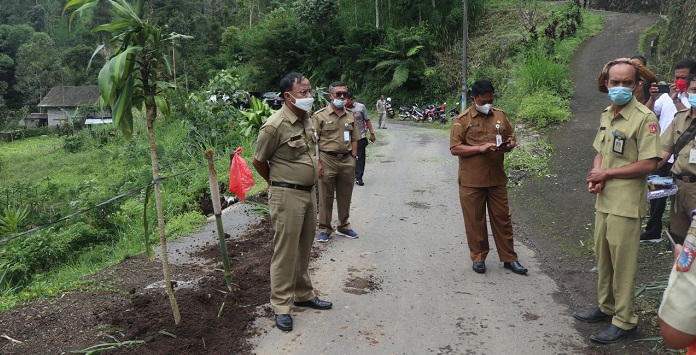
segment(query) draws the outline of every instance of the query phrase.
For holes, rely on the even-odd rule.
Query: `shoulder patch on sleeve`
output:
[[[276,137],[277,131],[277,127],[273,126],[267,126],[263,128],[263,131],[267,134],[273,137]]]
[[[656,122],[650,122],[648,125],[650,133],[652,134],[656,134],[658,131],[658,123]]]

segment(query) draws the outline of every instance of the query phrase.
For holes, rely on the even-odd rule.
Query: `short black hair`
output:
[[[688,89],[692,81],[696,80],[696,74],[691,74],[687,77],[686,82],[686,88]]]
[[[684,59],[680,60],[675,63],[674,70],[683,69],[689,69],[690,74],[696,74],[696,60],[690,59]]]
[[[344,83],[340,81],[333,81],[329,86],[329,93],[333,93],[333,89],[336,87],[346,87],[348,86]]]
[[[629,58],[632,59],[638,59],[641,63],[643,66],[647,65],[647,61],[645,57],[641,55],[635,55]]]
[[[471,96],[475,97],[486,93],[494,93],[495,91],[493,86],[491,82],[487,80],[483,79],[478,79],[480,80],[475,81],[471,88],[470,93],[471,91]]]
[[[352,90],[348,90],[347,97],[348,99],[352,99],[356,98],[354,96],[354,94]]]
[[[280,93],[281,97],[285,92],[291,91],[295,83],[299,83],[305,78],[304,74],[296,72],[291,72],[282,78],[279,85],[280,89]]]

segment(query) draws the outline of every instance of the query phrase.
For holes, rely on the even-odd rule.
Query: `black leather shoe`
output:
[[[514,261],[512,262],[504,262],[504,268],[510,269],[513,273],[523,275],[525,274],[529,271],[521,265],[518,261]]]
[[[283,331],[290,332],[293,328],[293,322],[292,318],[290,314],[276,314],[275,317],[275,321],[277,328]]]
[[[594,323],[602,321],[611,321],[613,316],[605,314],[601,311],[599,307],[597,307],[591,311],[578,311],[574,312],[573,317],[584,322],[590,323]]]
[[[364,184],[363,180],[361,179],[356,179],[356,184],[360,186],[363,186]]]
[[[473,262],[473,264],[472,268],[476,273],[480,273],[481,274],[485,273],[485,263],[483,262]]]
[[[627,330],[622,329],[612,324],[609,328],[597,334],[591,335],[590,338],[592,341],[603,344],[610,344],[618,342],[624,339],[628,335],[636,331],[637,327]]]
[[[332,303],[330,302],[321,300],[317,297],[314,298],[310,300],[298,302],[294,302],[294,305],[300,307],[307,307],[315,309],[323,310],[327,310],[332,308]]]

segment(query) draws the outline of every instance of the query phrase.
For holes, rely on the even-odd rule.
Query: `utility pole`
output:
[[[463,0],[463,23],[462,62],[462,84],[461,107],[461,113],[465,110],[466,106],[467,92],[467,53],[468,31],[468,19],[467,0]]]

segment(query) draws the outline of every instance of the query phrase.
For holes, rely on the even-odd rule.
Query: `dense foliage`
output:
[[[206,172],[199,169],[204,149],[215,149],[217,171],[225,171],[228,161],[226,155],[240,145],[250,157],[256,132],[271,111],[265,103],[248,96],[245,91],[273,91],[280,76],[291,70],[305,71],[316,88],[325,88],[333,80],[341,79],[357,90],[358,97],[376,96],[381,91],[395,99],[395,104],[430,101],[458,101],[461,76],[461,1],[437,2],[380,1],[380,27],[375,22],[374,2],[300,1],[291,5],[264,1],[237,2],[248,7],[227,8],[227,1],[172,1],[166,2],[148,1],[153,16],[169,26],[167,33],[176,32],[194,36],[184,44],[177,41],[168,60],[174,69],[169,79],[178,89],[166,91],[171,113],[169,120],[159,120],[156,147],[161,175],[165,176],[194,169],[187,173],[161,182],[168,237],[189,231],[202,221],[200,204],[208,201]],[[567,98],[572,95],[568,67],[572,51],[582,39],[594,33],[584,28],[589,14],[576,7],[536,1],[486,1],[469,1],[472,18],[479,19],[470,25],[469,79],[488,78],[496,85],[496,106],[503,107],[513,119],[518,118],[540,127],[567,119]],[[126,142],[114,126],[93,130],[69,130],[63,138],[37,137],[18,143],[0,143],[0,207],[10,207],[2,218],[15,220],[12,229],[25,230],[96,205],[112,197],[146,185],[152,181],[148,142],[142,120],[134,119],[133,140]],[[95,268],[142,251],[143,213],[153,222],[154,208],[145,206],[146,195],[137,192],[28,237],[0,245],[0,295],[18,295],[17,290],[33,287],[60,264],[88,264]],[[54,18],[44,33],[24,24],[7,25],[17,36],[0,37],[0,46],[17,40],[23,47],[38,33],[37,40],[53,39],[54,49],[60,52],[79,42],[89,49],[86,56],[76,55],[72,63],[82,60],[85,68],[95,45],[107,41],[106,34],[86,31],[111,17],[99,5],[75,21],[72,34],[62,31]],[[508,166],[531,170],[539,168],[535,159],[550,149],[542,144],[532,150],[516,149],[519,162]],[[109,57],[119,52],[108,46],[93,59],[93,78]],[[26,98],[15,102],[16,81],[8,86],[5,110],[26,104]],[[24,2],[12,2],[13,6],[0,10],[0,18],[25,21],[25,17],[7,17],[7,10],[20,8]],[[561,112],[542,110],[546,100],[558,100]],[[0,230],[0,238],[12,235],[8,227]],[[14,63],[13,74],[5,79],[17,79]],[[554,34],[547,29],[556,21]],[[134,110],[133,114],[140,118],[145,114]],[[28,217],[19,220],[26,208]],[[12,139],[21,132],[8,134]]]

